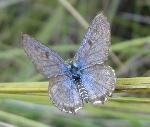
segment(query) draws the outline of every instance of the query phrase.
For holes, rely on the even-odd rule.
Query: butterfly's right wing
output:
[[[81,76],[82,85],[84,86],[87,91],[89,97],[89,101],[93,103],[93,104],[102,103],[107,99],[107,97],[111,95],[115,88],[116,78],[115,74],[112,68],[106,65],[104,65],[104,62],[108,59],[110,44],[110,27],[109,23],[106,18],[102,13],[100,13],[94,18],[87,31],[80,46],[80,47],[75,56],[75,62],[80,69],[82,73]]]
[[[88,93],[89,97],[89,101],[93,103],[93,104],[102,103],[106,101],[107,97],[111,95],[115,88],[116,81],[116,77],[113,69],[110,67],[106,65],[100,65],[98,64],[96,65],[83,70],[82,73],[81,80],[82,78],[82,83],[86,89]]]
[[[76,87],[73,81],[74,80],[72,80],[66,75],[61,75],[63,76],[59,76],[51,78],[50,77],[49,87],[49,91],[48,89],[49,95],[53,101],[56,106],[61,110],[68,113],[75,113],[80,109],[82,108],[83,104]]]
[[[84,37],[82,42],[81,43],[80,47],[75,56],[75,63],[82,69],[86,68],[90,66],[92,66],[96,64],[103,64],[107,59],[109,54],[110,42],[110,26],[105,16],[101,13],[94,18],[91,24],[90,24],[88,29]]]

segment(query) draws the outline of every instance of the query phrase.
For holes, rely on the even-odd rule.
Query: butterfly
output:
[[[111,45],[110,40],[110,26],[108,21],[106,17],[100,12],[92,21],[88,28],[86,33],[76,54],[72,62],[67,63],[55,52],[53,50],[42,44],[38,41],[26,34],[22,34],[22,45],[27,55],[32,61],[35,65],[38,71],[42,74],[49,79],[48,95],[59,110],[69,113],[75,113],[84,106],[84,102],[90,102],[95,105],[95,104],[104,103],[107,99],[111,95],[115,88],[116,80],[115,72],[111,67],[106,64],[108,58],[110,46]]]

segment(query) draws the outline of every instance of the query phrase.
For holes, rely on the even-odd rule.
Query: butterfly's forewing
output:
[[[112,68],[108,66],[102,65],[97,64],[97,65],[90,67],[84,70],[83,70],[81,78],[82,80],[82,82],[88,92],[89,97],[89,101],[93,103],[93,104],[102,103],[106,100],[108,96],[110,96],[115,88],[115,83],[116,81],[115,74]]]
[[[28,35],[27,34],[23,34],[22,37],[22,44],[25,51],[27,55],[32,61],[36,66],[36,67],[40,73],[41,72],[45,77],[49,78],[50,77],[64,74],[64,72],[63,68],[65,68],[65,65],[63,60],[58,54],[51,50],[47,47],[44,45],[43,45],[38,41],[34,39]]]
[[[82,108],[82,102],[79,96],[79,94],[75,85],[71,79],[70,81],[70,78],[68,76],[64,75],[62,76],[58,76],[54,78],[50,78],[49,91],[49,97],[50,95],[52,99],[55,104],[60,110],[70,113],[74,113],[81,108]]]
[[[100,64],[104,63],[105,59],[106,61],[108,56],[109,51],[110,41],[110,26],[107,20],[102,13],[100,13],[94,18],[88,29],[86,34],[85,35],[78,51],[75,56],[75,61],[81,68],[85,68],[96,64]]]

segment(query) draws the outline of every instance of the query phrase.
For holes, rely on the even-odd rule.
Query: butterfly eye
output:
[[[45,52],[46,59],[47,58],[49,58],[49,52]]]

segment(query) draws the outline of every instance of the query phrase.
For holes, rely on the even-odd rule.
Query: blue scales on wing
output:
[[[115,78],[115,74],[112,68],[108,66],[104,65],[97,64],[97,65],[92,66],[83,70],[82,72],[82,76],[81,77],[82,83],[86,89],[88,93],[89,99],[89,101],[93,103],[94,104],[102,103],[107,100],[107,97],[111,95],[115,88],[115,84],[116,80]]]

